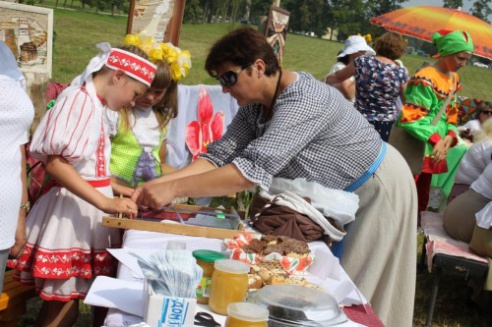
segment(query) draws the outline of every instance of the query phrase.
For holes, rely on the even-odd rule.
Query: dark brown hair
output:
[[[279,64],[277,59],[271,46],[267,41],[264,35],[252,28],[248,27],[244,27],[232,31],[214,43],[208,55],[205,64],[205,68],[211,77],[216,77],[216,70],[223,64],[228,62],[241,67],[245,67],[252,64],[258,59],[262,59],[266,65],[265,75],[270,76],[279,70]]]
[[[400,58],[404,52],[406,46],[406,42],[401,35],[394,33],[390,32],[386,32],[378,38],[376,40],[374,45],[374,49],[377,55],[385,57],[389,59],[394,60]]]

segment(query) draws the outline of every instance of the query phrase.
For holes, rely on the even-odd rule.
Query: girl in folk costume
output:
[[[153,38],[128,34],[123,43],[137,46],[144,50],[149,49],[149,59],[157,65],[156,75],[152,84],[145,94],[137,99],[134,107],[127,107],[118,112],[109,112],[107,117],[110,127],[110,132],[112,139],[112,148],[110,164],[111,182],[114,192],[129,197],[133,194],[134,188],[150,180],[171,172],[176,169],[165,163],[166,145],[166,126],[169,121],[177,116],[177,84],[179,80],[187,75],[191,66],[190,55],[188,51],[183,51],[169,44],[154,42]]]
[[[27,245],[18,260],[10,262],[10,267],[19,269],[18,279],[25,283],[35,283],[36,290],[44,301],[36,326],[71,326],[75,323],[78,312],[78,300],[85,297],[96,275],[113,275],[115,266],[106,248],[120,245],[119,231],[103,227],[100,222],[104,213],[123,213],[136,216],[137,206],[129,199],[113,198],[109,169],[110,143],[107,124],[103,118],[106,110],[117,110],[126,105],[133,104],[136,98],[143,95],[152,82],[157,68],[148,60],[146,54],[133,45],[112,49],[108,43],[100,43],[98,47],[104,52],[92,59],[84,72],[73,80],[70,87],[63,91],[53,108],[44,116],[33,137],[31,144],[31,154],[44,162],[46,170],[57,184],[38,200],[27,217]]]
[[[456,128],[458,116],[458,112],[455,103],[456,98],[453,93],[461,89],[461,83],[457,71],[464,66],[471,58],[474,47],[469,33],[465,31],[441,31],[434,33],[433,42],[438,48],[438,60],[431,66],[426,67],[417,72],[409,81],[405,94],[406,100],[403,106],[398,125],[418,140],[425,143],[425,154],[423,161],[422,172],[417,178],[419,221],[420,223],[420,212],[426,210],[429,198],[429,193],[432,175],[447,172],[448,168],[446,158],[449,149],[457,144]],[[432,126],[432,121],[438,114],[448,97],[452,97],[450,103],[436,124]]]

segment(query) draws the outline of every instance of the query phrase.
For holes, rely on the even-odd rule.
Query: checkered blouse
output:
[[[379,154],[382,143],[379,135],[367,121],[336,89],[318,81],[308,73],[299,72],[297,80],[289,86],[279,95],[275,105],[272,119],[267,123],[260,104],[252,104],[241,107],[222,138],[208,146],[208,153],[200,155],[219,166],[234,163],[246,178],[264,188],[269,188],[273,176],[293,179],[302,177],[334,189],[344,189],[367,171]]]

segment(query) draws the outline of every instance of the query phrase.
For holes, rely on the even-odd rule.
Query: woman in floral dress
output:
[[[399,66],[395,61],[403,54],[406,44],[401,36],[397,34],[388,32],[379,37],[375,43],[374,49],[376,52],[376,57],[368,56],[362,56],[357,58],[345,68],[332,74],[327,77],[326,82],[329,84],[339,83],[355,75],[356,85],[356,97],[354,106],[376,129],[384,141],[388,141],[391,128],[396,119],[397,113],[396,103],[399,96],[403,97],[408,76],[405,68]]]

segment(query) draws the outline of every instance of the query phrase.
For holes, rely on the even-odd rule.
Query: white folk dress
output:
[[[27,217],[27,229],[28,241],[22,256],[15,262],[10,262],[9,266],[17,268],[20,272],[18,279],[25,284],[34,282],[41,298],[45,300],[67,301],[85,297],[95,276],[100,275],[113,275],[115,266],[113,260],[106,249],[121,245],[119,230],[103,227],[101,223],[103,212],[75,195],[64,187],[55,186],[38,200]],[[34,135],[31,146],[31,150],[34,156],[43,161],[50,155],[59,155],[66,159],[85,180],[107,197],[113,197],[109,181],[110,142],[105,121],[102,117],[105,109],[97,96],[90,77],[83,86],[64,93],[58,98],[56,104],[44,117]]]

